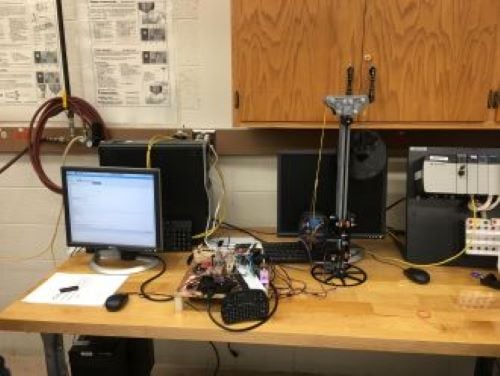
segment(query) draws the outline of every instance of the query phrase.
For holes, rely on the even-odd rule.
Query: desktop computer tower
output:
[[[69,351],[69,357],[71,372],[72,376],[149,376],[154,365],[154,348],[152,339],[106,337],[80,336],[75,342]]]
[[[173,139],[155,143],[151,150],[151,166],[160,169],[161,173],[163,235],[164,249],[171,251],[191,249],[191,236],[205,232],[208,214],[208,198],[206,189],[209,185],[208,170],[208,145],[206,141],[196,140],[181,140]],[[148,145],[147,141],[115,141],[101,142],[98,150],[100,165],[104,166],[137,167],[144,168],[146,164],[146,158]]]

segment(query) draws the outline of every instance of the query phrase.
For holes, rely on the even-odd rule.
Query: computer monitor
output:
[[[122,259],[130,258],[147,263],[147,267],[151,267],[151,259],[132,257],[145,252],[153,252],[162,247],[161,214],[160,172],[156,169],[110,168],[94,167],[73,167],[65,166],[61,168],[63,193],[65,212],[67,245],[77,247],[89,247],[99,251],[112,249],[118,251]],[[93,268],[98,268],[100,258],[96,258],[96,265],[92,264]],[[145,269],[139,267],[136,271]]]
[[[277,234],[283,236],[298,236],[300,219],[304,212],[311,212],[311,204],[318,158],[318,151],[308,150],[284,151],[278,155],[278,193]],[[381,153],[383,160],[371,165],[359,167],[355,154],[350,156],[359,171],[355,171],[351,167],[348,190],[348,212],[354,216],[356,225],[352,229],[351,234],[353,238],[367,238],[376,239],[384,237],[386,232],[385,215],[387,175],[387,166],[385,153]],[[335,215],[337,158],[335,151],[330,149],[323,152],[319,173],[319,180],[316,205],[316,212],[328,216]]]

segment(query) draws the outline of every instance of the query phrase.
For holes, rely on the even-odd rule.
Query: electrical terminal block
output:
[[[500,256],[500,218],[485,219],[481,218],[468,218],[465,225],[466,243],[466,254],[472,255],[493,256]]]

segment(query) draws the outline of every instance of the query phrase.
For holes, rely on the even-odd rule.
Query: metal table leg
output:
[[[62,334],[45,333],[41,333],[41,335],[44,347],[45,359],[47,371],[47,376],[68,376],[69,374],[65,359],[64,347]]]
[[[477,357],[476,360],[474,372],[474,376],[493,376],[494,374],[495,362],[495,358],[487,357]]]

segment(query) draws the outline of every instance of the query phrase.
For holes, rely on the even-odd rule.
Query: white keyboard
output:
[[[491,256],[500,256],[500,218],[485,219],[481,218],[468,218],[465,225],[466,241],[466,254],[472,255]]]

